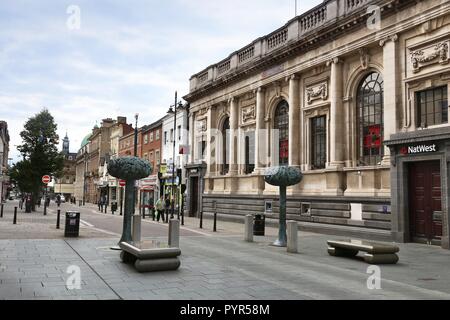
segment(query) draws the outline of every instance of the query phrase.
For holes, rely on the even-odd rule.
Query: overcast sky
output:
[[[22,142],[19,135],[25,121],[46,106],[53,115],[58,125],[58,132],[61,139],[67,131],[71,142],[70,146],[71,152],[77,152],[82,139],[101,118],[127,116],[129,124],[135,113],[139,113],[139,126],[151,123],[164,115],[173,102],[175,89],[182,96],[188,93],[190,76],[228,56],[232,52],[283,25],[295,15],[295,0],[168,0],[164,1],[148,0],[84,0],[79,1],[51,0],[1,0],[0,7],[0,119],[8,121],[11,140],[11,157],[18,160],[18,153],[15,146]],[[298,0],[299,14],[322,2],[318,0]],[[73,4],[80,9],[80,29],[77,28],[74,11],[66,12]]]

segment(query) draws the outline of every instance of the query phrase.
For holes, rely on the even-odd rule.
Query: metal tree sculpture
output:
[[[134,210],[134,191],[135,181],[149,176],[152,170],[151,166],[148,162],[136,157],[125,157],[111,160],[108,165],[108,173],[112,176],[126,181],[125,192],[125,198],[124,219],[122,236],[119,242],[131,242],[132,240],[131,228],[132,222],[132,214]]]
[[[287,186],[291,186],[297,184],[302,180],[303,176],[299,169],[295,167],[281,166],[277,167],[268,168],[265,172],[265,180],[269,185],[279,186],[280,193],[279,216],[279,228],[278,239],[272,244],[275,246],[285,247],[287,245],[286,224],[286,190]]]

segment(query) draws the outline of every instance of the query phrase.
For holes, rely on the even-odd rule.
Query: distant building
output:
[[[8,164],[9,146],[10,137],[8,131],[8,126],[6,121],[0,121],[0,201],[2,202],[6,199],[8,191],[9,182],[9,178],[7,175]]]
[[[161,152],[162,144],[161,146],[162,119],[141,128],[141,149],[140,153],[143,159],[148,161],[152,167],[152,171],[149,177],[140,180],[139,183],[140,195],[141,203],[146,207],[154,205],[160,194],[160,188],[158,176],[161,160]]]
[[[172,195],[171,187],[175,184],[177,189],[177,191],[173,193],[179,198],[181,184],[185,184],[185,166],[188,162],[188,158],[189,156],[187,152],[189,140],[188,128],[188,104],[177,107],[176,118],[176,123],[174,123],[175,118],[173,111],[169,111],[167,115],[162,120],[162,160],[160,168],[160,184],[164,191],[164,195]],[[175,181],[173,181],[173,170],[175,170]],[[181,175],[177,174],[177,169],[181,170]]]
[[[66,201],[70,201],[71,198],[75,196],[76,167],[76,163],[77,153],[70,153],[70,142],[66,132],[66,135],[63,140],[63,144],[62,153],[64,156],[64,162],[63,173],[60,178],[55,178],[54,187],[54,193],[64,195]]]

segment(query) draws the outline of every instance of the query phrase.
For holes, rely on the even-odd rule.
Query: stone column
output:
[[[206,151],[207,175],[210,176],[216,174],[216,166],[215,166],[217,158],[216,141],[216,137],[214,125],[215,119],[215,111],[211,105],[207,112],[207,153]]]
[[[339,168],[343,167],[344,163],[343,159],[345,146],[344,143],[344,127],[345,127],[343,115],[343,106],[342,102],[343,98],[343,87],[342,66],[342,62],[339,58],[335,58],[328,62],[328,65],[331,65],[330,94],[330,126],[329,130],[330,140],[330,160],[329,167],[334,168]]]
[[[300,164],[299,152],[300,148],[300,124],[299,113],[300,109],[299,102],[299,80],[297,75],[292,75],[289,79],[289,166],[299,166]]]
[[[233,176],[238,173],[237,152],[238,148],[237,144],[239,143],[238,138],[238,119],[239,117],[238,102],[237,98],[234,97],[230,99],[230,157],[229,162],[230,166],[229,175]]]
[[[396,133],[398,125],[397,104],[397,83],[399,80],[397,76],[398,67],[396,55],[398,35],[394,35],[380,41],[380,45],[383,46],[383,79],[384,83],[383,102],[383,123],[384,127],[383,132],[384,132],[383,141],[390,139],[390,135]],[[382,160],[382,165],[390,165],[390,151],[388,147],[384,146],[384,156]]]
[[[194,113],[190,113],[189,118],[189,126],[190,130],[189,135],[189,140],[190,150],[189,159],[189,163],[194,163],[195,159],[195,134],[195,129],[194,124],[195,126],[194,118],[195,120],[195,115]],[[160,139],[163,139],[163,133],[161,133],[161,135]]]
[[[260,87],[256,91],[256,119],[255,142],[255,173],[260,174],[265,169],[262,169],[266,166],[267,150],[268,142],[266,141],[265,130],[264,115],[265,117],[265,89]]]

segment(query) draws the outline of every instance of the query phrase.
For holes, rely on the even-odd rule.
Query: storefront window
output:
[[[382,145],[383,135],[383,79],[379,73],[373,72],[368,75],[361,83],[358,92],[358,110],[359,140],[360,150],[359,159],[361,165],[375,165],[380,162],[383,155],[383,149]]]
[[[279,147],[278,145],[279,153],[279,165],[288,165],[288,161],[289,129],[289,104],[285,101],[283,101],[278,104],[275,114],[274,124],[274,128],[279,130]]]
[[[418,126],[422,127],[426,127],[432,125],[436,125],[448,122],[448,109],[447,90],[447,86],[442,86],[440,87],[434,88],[422,91],[416,93],[416,99],[418,114]]]

